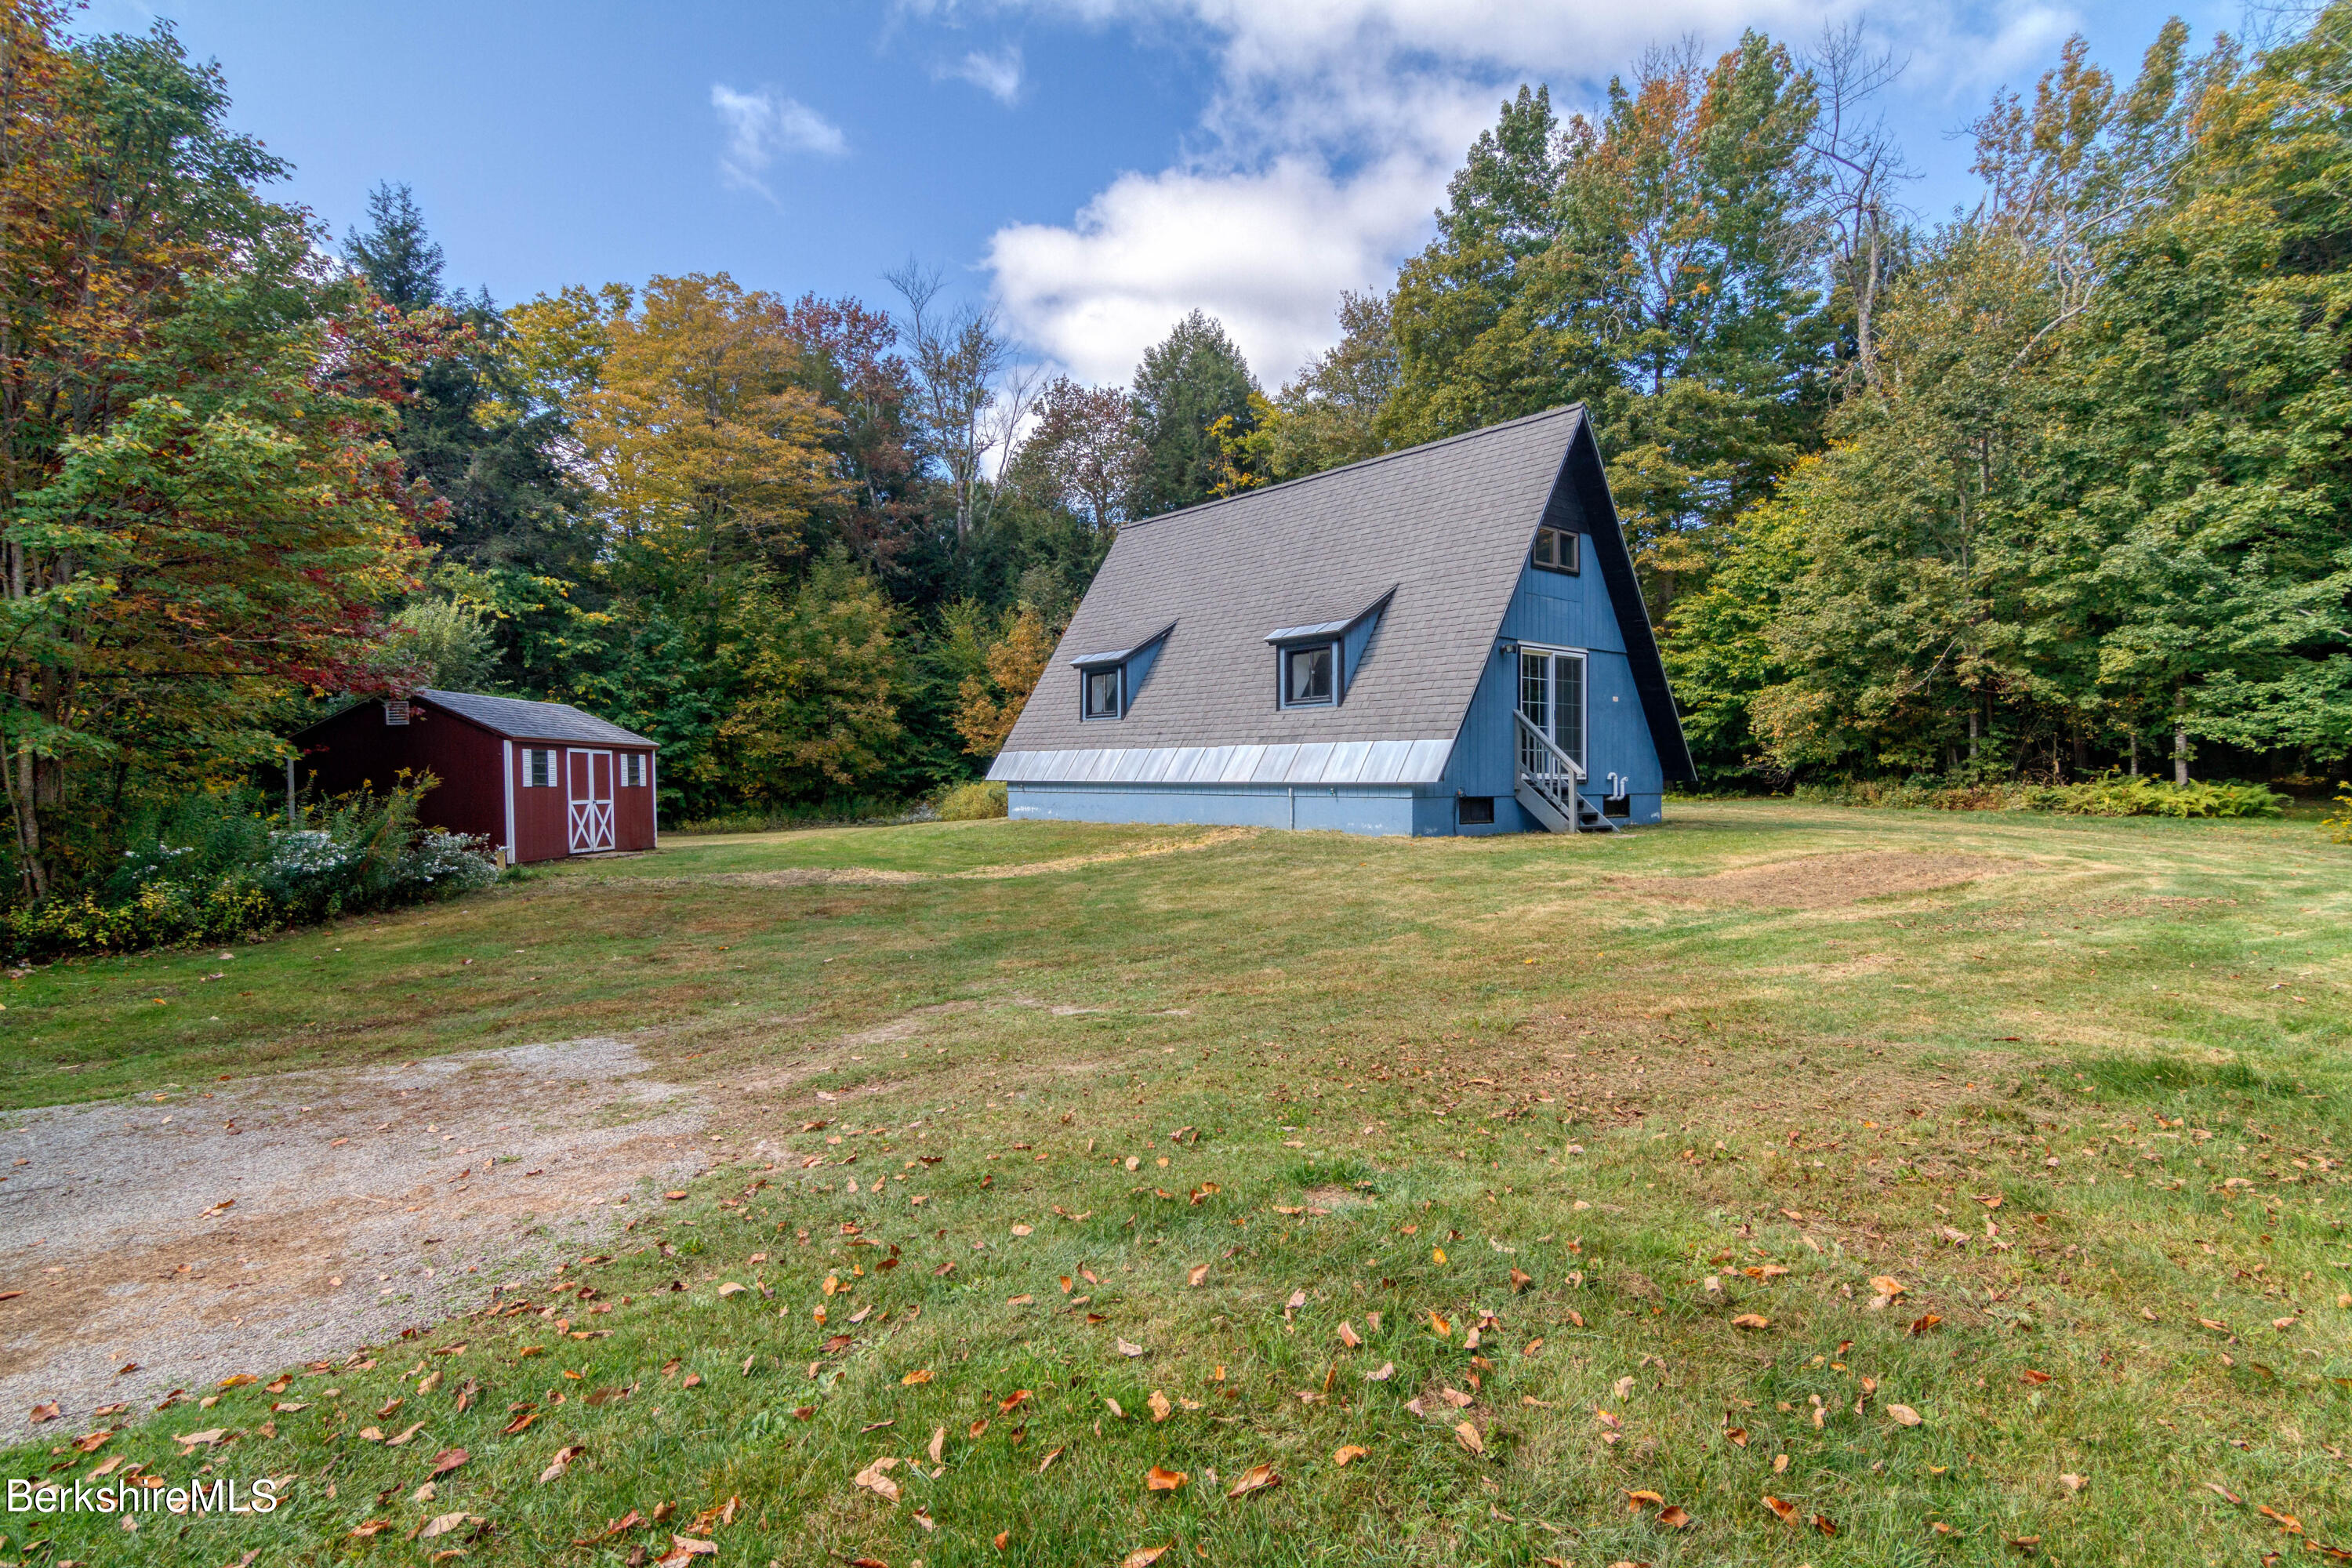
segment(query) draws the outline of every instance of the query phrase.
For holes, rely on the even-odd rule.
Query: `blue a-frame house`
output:
[[[1660,820],[1664,784],[1693,777],[1688,752],[1588,420],[1570,406],[1125,526],[992,769],[1016,818],[1236,824],[1415,835],[1601,830]]]

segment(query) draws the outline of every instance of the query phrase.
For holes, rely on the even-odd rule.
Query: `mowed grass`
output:
[[[325,1367],[118,1416],[74,1412],[6,1458],[10,1477],[81,1477],[113,1457],[166,1478],[291,1476],[289,1504],[266,1519],[33,1520],[46,1561],[187,1563],[644,1563],[707,1539],[720,1563],[1114,1564],[1166,1545],[1165,1563],[2300,1563],[2352,1542],[2352,1250],[2346,1215],[2347,855],[2302,824],[2175,824],[1852,811],[1758,803],[1676,805],[1668,827],[1616,837],[1410,842],[1187,829],[967,823],[679,843],[656,857],[570,867],[456,905],[216,952],[55,965],[11,984],[2,1015],[16,1104],[187,1084],[219,1075],[622,1031],[713,1110],[713,1168],[557,1277],[518,1278],[479,1313]],[[68,1442],[132,1421],[87,1455]],[[466,1458],[418,1497],[440,1455]],[[1279,1481],[1229,1496],[1260,1465]]]

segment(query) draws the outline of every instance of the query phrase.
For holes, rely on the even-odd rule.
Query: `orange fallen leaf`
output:
[[[1453,1429],[1457,1439],[1465,1448],[1474,1455],[1483,1455],[1485,1447],[1483,1439],[1473,1423],[1465,1419]]]
[[[1009,1414],[1029,1401],[1033,1396],[1031,1391],[1021,1388],[999,1402],[1000,1415]]]
[[[1724,1429],[1726,1437],[1735,1446],[1744,1449],[1748,1444],[1748,1435],[1744,1427],[1727,1427]]]
[[[467,1450],[462,1447],[454,1447],[438,1453],[429,1473],[428,1479],[437,1479],[464,1465],[469,1458]]]
[[[931,1369],[920,1369],[908,1373],[902,1378],[902,1386],[914,1386],[929,1384],[935,1374]]]
[[[1667,1505],[1659,1514],[1657,1522],[1669,1528],[1678,1530],[1687,1528],[1693,1521],[1692,1516],[1679,1505]]]
[[[1171,1549],[1171,1542],[1154,1547],[1138,1548],[1122,1560],[1121,1568],[1150,1568]]]
[[[1922,1424],[1923,1417],[1914,1409],[1906,1405],[1891,1403],[1886,1408],[1888,1415],[1898,1424],[1906,1427],[1915,1427]]]
[[[572,1463],[586,1452],[584,1446],[572,1445],[560,1448],[554,1456],[551,1463],[540,1475],[539,1480],[541,1485],[561,1479]]]
[[[1908,1327],[1907,1333],[1913,1336],[1922,1335],[1937,1327],[1942,1321],[1939,1314],[1929,1312],[1914,1321]]]
[[[1762,1330],[1770,1326],[1770,1319],[1763,1315],[1750,1312],[1736,1316],[1732,1321],[1734,1326],[1747,1330]]]
[[[1188,1273],[1188,1284],[1192,1287],[1199,1287],[1204,1284],[1210,1270],[1210,1266],[1204,1263],[1193,1267]]]
[[[1335,1464],[1343,1468],[1357,1458],[1367,1457],[1370,1451],[1368,1447],[1360,1445],[1346,1445],[1339,1448],[1333,1456]]]
[[[1784,1522],[1791,1524],[1797,1523],[1800,1516],[1798,1509],[1793,1505],[1767,1493],[1761,1499],[1762,1503]]]
[[[1827,1516],[1818,1513],[1811,1515],[1811,1524],[1825,1537],[1834,1538],[1838,1533],[1837,1526]]]
[[[1282,1479],[1270,1463],[1260,1463],[1251,1467],[1240,1476],[1227,1492],[1228,1498],[1237,1498],[1256,1490],[1280,1484]]]
[[[1343,1321],[1337,1330],[1337,1336],[1344,1345],[1350,1349],[1359,1347],[1361,1343],[1360,1338],[1349,1322]]]
[[[1629,1511],[1639,1513],[1645,1506],[1654,1505],[1663,1507],[1664,1503],[1663,1496],[1656,1491],[1643,1489],[1627,1491]]]
[[[1155,1464],[1148,1470],[1146,1478],[1148,1492],[1173,1491],[1183,1486],[1189,1479],[1186,1473],[1169,1469]]]

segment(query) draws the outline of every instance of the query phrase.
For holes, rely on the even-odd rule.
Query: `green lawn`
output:
[[[1754,803],[1675,805],[1667,827],[1614,837],[1423,841],[989,822],[677,841],[658,856],[566,868],[459,903],[240,948],[54,965],[10,983],[0,1021],[12,1104],[47,1103],[302,1066],[634,1030],[673,1080],[709,1084],[722,1131],[780,1137],[794,1157],[721,1169],[559,1279],[337,1369],[148,1416],[99,1449],[167,1474],[293,1475],[290,1504],[270,1517],[118,1529],[14,1515],[0,1529],[52,1540],[37,1562],[236,1563],[645,1563],[687,1531],[729,1563],[1116,1564],[1165,1543],[1174,1563],[2246,1563],[2352,1544],[2352,1242],[2346,1235],[2347,852],[2301,823],[2195,824],[1861,811]],[[9,1476],[86,1475],[96,1461],[56,1449],[87,1426],[8,1455]],[[895,1037],[877,1026],[942,1005],[947,1022]],[[172,1435],[218,1427],[226,1446],[181,1455]],[[436,1453],[468,1455],[418,1501]],[[818,1111],[813,1089],[882,1089]],[[1279,1483],[1228,1495],[1261,1464]]]

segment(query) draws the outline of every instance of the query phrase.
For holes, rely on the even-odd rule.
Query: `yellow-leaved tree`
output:
[[[695,580],[711,588],[729,566],[779,569],[803,552],[804,525],[813,510],[842,495],[843,481],[824,440],[841,420],[803,382],[803,346],[786,331],[782,303],[764,292],[744,290],[724,273],[653,278],[632,311],[607,316],[596,384],[576,395],[582,457],[608,513],[615,544],[678,587]]]
[[[1008,616],[1001,635],[987,646],[983,657],[984,672],[968,673],[961,682],[955,724],[969,754],[991,758],[1001,750],[1049,660],[1056,638],[1039,612],[1025,602]]]

